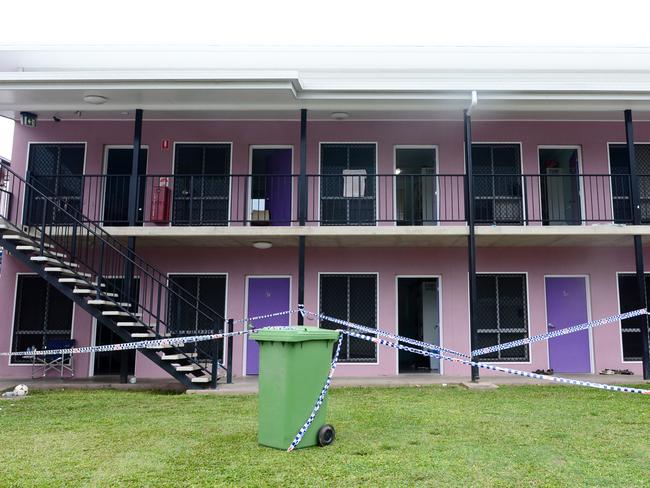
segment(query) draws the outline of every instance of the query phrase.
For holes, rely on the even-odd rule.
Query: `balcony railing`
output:
[[[368,225],[425,226],[438,225],[464,225],[466,221],[466,175],[402,174],[339,174],[311,174],[305,176],[306,205],[305,220],[307,225],[335,226]],[[258,226],[291,226],[299,223],[299,175],[160,175],[140,175],[136,187],[138,206],[136,225],[209,226],[245,225]],[[632,183],[630,176],[623,174],[534,174],[479,174],[474,177],[474,203],[476,223],[486,225],[572,225],[606,223],[633,224]],[[51,175],[35,177],[39,184],[48,187],[65,213],[48,215],[48,221],[65,225],[65,216],[80,210],[94,222],[107,226],[128,226],[128,201],[131,175]],[[642,222],[650,222],[650,175],[641,175],[639,179]],[[27,194],[24,220],[28,223],[43,214],[38,196]]]

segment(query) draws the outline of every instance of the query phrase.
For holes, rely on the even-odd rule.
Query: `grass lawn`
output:
[[[468,486],[646,486],[650,484],[650,397],[640,395],[622,394],[562,386],[514,386],[485,391],[471,391],[455,387],[436,386],[417,388],[336,389],[331,392],[329,420],[337,429],[337,442],[326,448],[311,448],[289,453],[257,446],[257,396],[178,395],[148,392],[92,391],[64,391],[36,392],[23,401],[0,401],[0,486],[116,486],[276,486],[405,486],[427,485]]]

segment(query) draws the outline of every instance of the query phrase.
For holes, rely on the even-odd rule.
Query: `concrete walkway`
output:
[[[8,390],[21,383],[26,384],[30,389],[41,390],[74,389],[82,390],[99,389],[112,389],[132,391],[153,390],[182,392],[186,389],[179,383],[173,380],[159,379],[138,380],[135,384],[121,384],[118,377],[96,377],[92,378],[68,379],[63,380],[56,378],[34,379],[0,379],[0,391]],[[453,377],[424,373],[415,374],[411,373],[397,376],[373,377],[335,377],[332,384],[332,388],[357,387],[400,387],[407,386],[416,387],[430,385],[460,385],[468,382],[468,377]],[[258,390],[257,377],[236,377],[232,384],[220,383],[216,390],[188,390],[187,394],[255,394]],[[561,375],[564,377],[599,383],[620,384],[644,384],[643,378],[637,375]],[[550,385],[556,383],[508,375],[483,377],[478,385],[522,385],[527,384]]]

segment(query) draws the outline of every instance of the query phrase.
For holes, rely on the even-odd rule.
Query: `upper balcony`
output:
[[[131,175],[40,175],[31,177],[39,186],[48,188],[62,208],[80,210],[91,220],[106,227],[115,235],[233,235],[296,235],[301,232],[334,235],[429,235],[444,239],[442,244],[457,242],[466,235],[466,176],[459,174],[372,174],[354,170],[328,174],[308,174],[304,179],[305,227],[299,227],[300,176],[293,174],[254,174],[250,175],[202,174],[160,174],[139,176],[137,186],[138,216],[136,224],[141,230],[128,226],[128,200]],[[561,235],[615,232],[633,222],[631,176],[626,174],[566,174],[550,172],[546,174],[480,174],[474,176],[474,209],[478,235],[550,235],[549,240]],[[643,223],[650,223],[650,175],[639,176]],[[26,224],[40,224],[41,215],[39,198],[25,195],[25,220]],[[65,218],[54,210],[48,218],[52,223],[65,224]],[[583,231],[570,231],[571,226],[582,226]]]

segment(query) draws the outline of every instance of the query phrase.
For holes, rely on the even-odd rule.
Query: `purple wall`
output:
[[[396,275],[441,275],[442,314],[441,329],[443,345],[463,351],[469,350],[466,252],[464,248],[373,248],[370,240],[366,249],[307,248],[306,306],[314,310],[318,308],[317,285],[319,272],[379,272],[379,322],[384,329],[395,330]],[[588,275],[592,318],[603,317],[618,312],[616,273],[635,269],[631,242],[629,247],[619,248],[594,247],[555,249],[553,259],[538,259],[549,250],[531,247],[517,248],[478,248],[478,272],[528,272],[531,335],[546,331],[544,275]],[[378,141],[378,171],[387,174],[393,173],[393,145],[437,144],[440,173],[463,173],[462,126],[460,122],[312,122],[309,127],[309,173],[318,172],[318,141]],[[292,274],[292,298],[297,296],[297,248],[275,248],[265,251],[246,248],[197,248],[188,253],[176,248],[139,249],[139,253],[166,272],[228,273],[227,316],[235,318],[243,317],[246,276]],[[164,121],[144,121],[143,140],[150,152],[148,172],[169,173],[172,169],[172,151],[161,149],[161,140],[233,142],[233,173],[248,173],[250,145],[294,145],[294,153],[298,149],[299,122],[203,121],[180,122]],[[623,123],[604,122],[476,122],[474,129],[475,141],[521,141],[524,172],[538,173],[537,145],[581,145],[584,173],[608,173],[607,142],[624,142]],[[104,144],[130,144],[133,124],[122,122],[42,122],[37,129],[16,128],[13,167],[24,172],[28,141],[87,142],[86,173],[101,173]],[[622,363],[620,332],[616,324],[593,330],[594,370],[605,368],[628,368],[639,373],[640,363]],[[0,350],[9,350],[16,272],[27,271],[9,256],[4,260],[0,284]],[[378,364],[341,364],[339,372],[344,375],[394,375],[397,369],[397,353],[381,348]],[[75,309],[74,335],[80,345],[90,344],[91,320],[85,312]],[[531,345],[531,362],[520,366],[527,370],[548,367],[548,346],[544,342]],[[8,358],[0,358],[0,377],[25,377],[30,375],[29,367],[8,367]],[[139,355],[135,371],[137,376],[158,376],[165,374]],[[242,339],[234,339],[235,374],[241,374],[244,345]],[[650,123],[636,123],[635,128],[637,140],[650,140]],[[450,375],[468,374],[467,368],[443,363],[443,371]],[[81,355],[76,363],[79,377],[88,372],[88,357]]]

